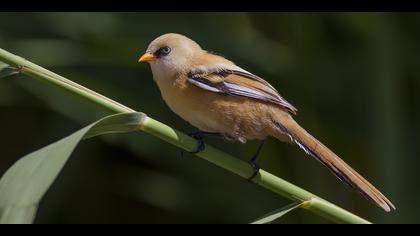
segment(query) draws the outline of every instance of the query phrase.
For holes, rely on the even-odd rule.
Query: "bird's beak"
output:
[[[140,58],[138,62],[147,62],[156,60],[156,58],[153,54],[149,53],[144,53],[146,54],[143,54]]]

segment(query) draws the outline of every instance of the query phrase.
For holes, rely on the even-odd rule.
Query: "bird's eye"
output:
[[[166,56],[167,55],[171,52],[171,48],[167,46],[163,47],[156,51],[155,55],[158,57]]]
[[[162,51],[164,54],[169,54],[171,50],[171,48],[169,47],[164,47],[163,46]]]

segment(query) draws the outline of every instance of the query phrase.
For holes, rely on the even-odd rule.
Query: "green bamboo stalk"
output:
[[[303,208],[338,223],[370,224],[370,222],[355,215],[307,191],[261,169],[253,181],[255,183],[277,194],[299,203],[305,202],[302,207]],[[17,68],[22,73],[59,87],[86,99],[115,113],[132,112],[136,111],[69,80],[61,76],[22,58],[6,51],[0,48],[0,60],[8,64]],[[139,125],[139,129],[147,133],[157,137],[169,143],[187,151],[193,151],[198,145],[197,141],[189,136],[147,116]],[[247,163],[209,145],[206,145],[206,150],[195,155],[242,177],[247,178],[252,175],[253,171],[252,167]]]

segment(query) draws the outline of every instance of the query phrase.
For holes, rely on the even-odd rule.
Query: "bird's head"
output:
[[[167,78],[179,73],[186,72],[195,58],[199,57],[203,52],[200,46],[194,41],[181,34],[169,33],[157,38],[150,43],[145,53],[140,57],[139,62],[149,62],[151,66],[154,77],[163,78]]]

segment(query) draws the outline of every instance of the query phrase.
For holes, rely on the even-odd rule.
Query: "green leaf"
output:
[[[298,208],[304,204],[306,203],[304,202],[302,203],[293,203],[288,205],[284,207],[271,212],[263,216],[251,223],[252,224],[267,224],[271,223],[276,220],[295,209]]]
[[[104,118],[62,139],[56,142],[23,157],[7,170],[0,180],[0,223],[4,224],[15,223],[32,223],[35,217],[38,205],[40,201],[54,181],[60,172],[73,151],[81,140],[108,133],[115,133],[128,132],[137,130],[145,115],[141,113],[121,113],[123,114],[112,115]]]

